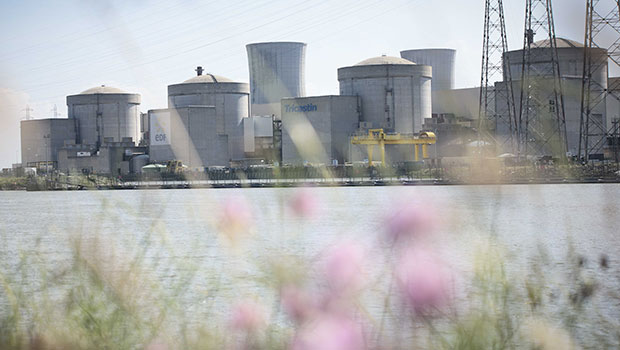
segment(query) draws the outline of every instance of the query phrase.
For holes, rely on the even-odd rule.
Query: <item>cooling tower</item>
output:
[[[415,63],[425,65],[431,66],[433,75],[432,82],[432,91],[453,90],[455,86],[455,61],[456,51],[452,49],[418,49],[416,50],[411,50],[401,51],[401,57]]]
[[[280,102],[282,98],[291,97],[305,97],[305,60],[306,44],[297,42],[270,42],[268,43],[254,43],[246,46],[248,55],[250,79],[250,90],[252,115],[275,115],[279,120],[281,111]]]

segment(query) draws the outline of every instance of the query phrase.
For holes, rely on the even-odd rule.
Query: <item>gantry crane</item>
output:
[[[419,148],[421,144],[423,158],[428,158],[427,146],[436,143],[436,135],[432,132],[423,132],[417,135],[402,135],[398,133],[389,134],[385,133],[383,129],[368,129],[368,135],[354,136],[351,139],[351,144],[362,145],[367,145],[369,166],[373,166],[373,149],[375,145],[379,146],[381,153],[381,162],[384,167],[386,165],[385,154],[385,145],[414,145],[414,160],[419,161]]]

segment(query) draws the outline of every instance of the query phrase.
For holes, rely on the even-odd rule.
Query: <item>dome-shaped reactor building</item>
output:
[[[122,142],[130,138],[134,143],[139,140],[139,107],[141,99],[139,94],[126,92],[117,88],[103,85],[83,91],[79,94],[67,96],[68,118],[74,120],[76,133],[76,143],[84,145],[91,145],[95,150],[105,143],[114,142]]]
[[[410,134],[420,132],[425,118],[431,118],[431,88],[432,70],[430,66],[420,65],[402,58],[385,56],[381,56],[368,59],[353,66],[338,69],[338,78],[340,85],[340,95],[351,96],[359,96],[361,100],[361,120],[367,128],[382,128],[388,132],[397,132]]]
[[[231,161],[244,159],[243,138],[243,119],[249,115],[249,87],[247,83],[235,82],[230,79],[208,73],[204,74],[202,68],[197,68],[198,75],[181,83],[168,85],[168,109],[149,111],[150,156],[152,161],[180,160],[184,164],[195,169],[208,166],[229,166]]]
[[[539,151],[541,155],[548,155],[558,153],[549,146],[550,134],[558,127],[555,118],[555,102],[552,97],[554,90],[552,65],[550,59],[552,50],[549,39],[533,42],[532,47],[532,52],[530,56],[531,72],[535,73],[537,88],[532,100],[538,102],[529,107],[539,116],[535,123],[530,121],[529,149]],[[557,55],[562,86],[564,109],[566,125],[566,136],[567,152],[573,155],[577,155],[580,135],[581,105],[581,95],[584,61],[584,45],[578,42],[563,38],[556,38]],[[517,115],[521,104],[521,85],[523,66],[523,50],[514,50],[505,53],[504,59],[510,67],[516,110]],[[505,113],[507,102],[505,96],[507,77],[505,76],[504,81],[496,83],[496,115],[498,119],[496,123],[496,136],[501,140],[507,139],[510,134],[509,123],[499,122],[499,118],[506,120]],[[608,68],[607,51],[601,48],[591,49],[594,62],[600,62],[592,75],[592,80],[602,93],[608,89]],[[598,119],[597,123],[603,126],[607,124],[606,102],[604,100],[593,107],[592,116]],[[597,143],[604,142],[602,134],[597,140],[593,136],[590,142]],[[504,153],[511,150],[505,148]],[[536,147],[536,143],[543,145]],[[557,138],[557,133],[552,135]]]

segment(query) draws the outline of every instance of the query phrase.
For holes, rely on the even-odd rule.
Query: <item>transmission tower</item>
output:
[[[620,101],[620,80],[615,80],[605,86],[606,79],[600,79],[601,75],[607,79],[609,65],[620,67],[620,0],[586,0],[586,19],[584,49],[584,58],[582,88],[579,149],[579,157],[587,162],[592,155],[603,153],[603,148],[608,137],[612,132],[607,127],[605,118],[601,117],[606,113],[607,97]]]
[[[31,112],[35,111],[28,105],[27,105],[25,109],[21,110],[25,112],[25,120],[31,120],[32,118]]]
[[[478,134],[478,140],[479,146],[484,146],[488,142],[505,150],[516,151],[516,136],[517,128],[512,79],[508,58],[505,54],[508,50],[503,4],[503,0],[485,0],[485,13],[480,92]],[[502,80],[507,83],[493,86],[497,82]],[[490,136],[493,130],[497,138]]]
[[[566,128],[564,102],[558,56],[551,0],[526,0],[526,10],[521,79],[521,92],[518,125],[521,145],[524,155],[565,157],[567,149]],[[541,41],[535,42],[537,34]]]

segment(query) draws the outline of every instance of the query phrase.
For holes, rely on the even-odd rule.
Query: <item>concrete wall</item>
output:
[[[121,142],[123,138],[131,137],[134,142],[139,141],[140,135],[139,121],[140,117],[139,105],[140,103],[140,95],[136,94],[109,94],[88,94],[67,96],[68,114],[68,118],[74,120],[78,138],[77,142],[83,144],[96,145],[97,143],[102,144],[104,139],[110,138],[116,142]]]
[[[229,166],[230,156],[228,143],[229,139],[228,135],[218,132],[216,107],[210,106],[194,106],[174,109],[149,110],[150,134],[149,156],[152,162],[165,162],[171,160],[179,160],[190,168],[200,168],[210,166]]]
[[[349,136],[353,134],[359,125],[359,98],[355,96],[317,96],[319,97],[291,98],[282,100],[282,156],[284,164],[301,164],[305,162],[331,164],[335,160],[340,164],[349,161]]]
[[[418,64],[426,65],[432,67],[432,72],[433,76],[432,81],[432,91],[450,90],[455,88],[455,64],[456,50],[450,49],[417,49],[415,50],[409,50],[401,51],[401,57]]]
[[[563,83],[568,152],[576,156],[578,152],[580,121],[581,115],[581,79],[574,78],[570,79],[564,78]],[[555,114],[550,113],[549,104],[542,107],[541,119],[543,122],[537,126],[532,125],[532,128],[536,127],[546,133],[548,139],[554,129],[555,121]],[[546,147],[540,155],[548,155],[559,152],[561,148],[558,144],[557,135],[555,135],[556,140]],[[513,81],[513,87],[515,94],[515,101],[517,117],[519,113],[521,81]],[[500,140],[504,140],[509,132],[508,124],[504,123],[498,123],[496,132]],[[552,90],[551,80],[544,80],[539,83],[543,90],[542,95],[547,96]],[[600,118],[605,118],[606,112],[606,108],[605,104],[601,104],[595,108],[594,113],[600,115]],[[505,89],[505,82],[496,83],[496,88]],[[496,104],[506,104],[505,100],[501,99],[496,99]],[[530,132],[530,140],[536,139]],[[591,138],[592,142],[597,142],[596,138]],[[522,120],[523,126],[525,128],[525,120]],[[542,134],[537,137],[542,140]],[[521,118],[525,118],[525,112]],[[536,147],[530,147],[533,151]],[[537,108],[533,110],[538,110],[541,108]]]
[[[252,116],[243,119],[244,141],[244,149],[245,153],[254,153],[257,149],[257,138],[273,138],[273,118],[270,116]],[[273,139],[271,143],[273,144]]]
[[[28,167],[28,163],[49,161],[58,162],[58,150],[63,146],[66,141],[71,142],[75,142],[76,135],[74,129],[74,124],[73,120],[67,119],[40,119],[38,120],[26,120],[21,122],[21,146],[22,164]]]

